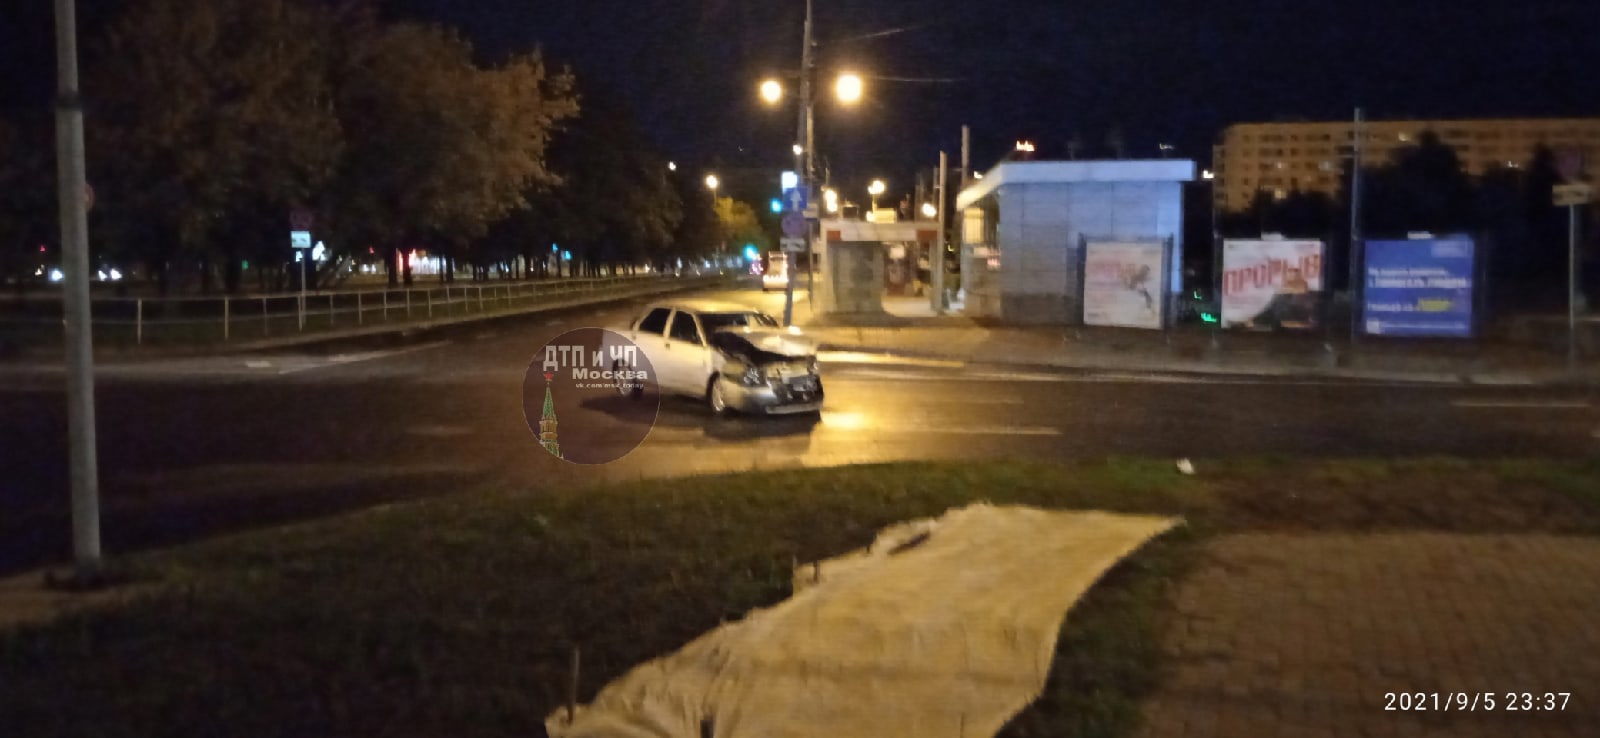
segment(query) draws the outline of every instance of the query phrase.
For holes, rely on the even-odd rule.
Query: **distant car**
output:
[[[796,328],[783,329],[773,317],[740,305],[707,301],[682,301],[652,305],[620,332],[640,347],[651,364],[654,385],[664,394],[677,394],[704,400],[714,413],[790,414],[820,411],[824,396],[815,345]],[[639,397],[645,388],[621,380],[617,384],[618,393]]]
[[[762,277],[763,291],[782,290],[786,288],[788,281],[788,255],[782,252],[770,252],[767,258],[768,263]]]

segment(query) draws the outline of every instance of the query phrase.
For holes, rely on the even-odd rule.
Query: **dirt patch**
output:
[[[1221,506],[1219,523],[1227,529],[1320,532],[1347,531],[1430,530],[1454,532],[1525,532],[1587,534],[1600,533],[1600,503],[1566,492],[1530,471],[1449,461],[1393,462],[1346,462],[1312,463],[1297,469],[1261,470],[1244,474],[1222,474],[1214,489]]]

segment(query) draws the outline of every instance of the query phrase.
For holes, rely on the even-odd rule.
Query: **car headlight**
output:
[[[752,365],[746,367],[741,377],[741,383],[747,386],[758,386],[763,385],[764,381],[760,368]]]

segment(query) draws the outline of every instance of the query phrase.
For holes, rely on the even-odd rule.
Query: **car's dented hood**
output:
[[[747,327],[730,327],[719,330],[717,334],[730,334],[742,339],[763,354],[777,355],[790,358],[804,358],[816,355],[818,344],[796,329],[768,328],[755,328]]]

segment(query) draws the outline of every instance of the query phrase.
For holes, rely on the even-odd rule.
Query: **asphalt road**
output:
[[[534,490],[596,481],[726,471],[917,459],[1068,459],[1117,455],[1204,458],[1241,455],[1369,455],[1576,456],[1600,452],[1600,399],[1580,389],[1476,388],[1263,379],[1037,371],[976,364],[825,354],[826,407],[820,418],[713,418],[698,403],[668,398],[646,443],[618,463],[587,468],[556,460],[539,448],[523,417],[521,393],[525,370],[546,341],[573,327],[617,325],[640,308],[636,302],[466,327],[406,340],[249,355],[102,365],[98,385],[99,446],[106,547],[110,553],[174,543],[231,530],[317,516],[404,498],[438,495],[487,486]],[[0,573],[69,558],[64,397],[60,370],[0,365]],[[781,297],[752,290],[703,294],[781,311]]]

